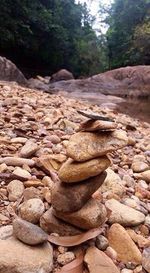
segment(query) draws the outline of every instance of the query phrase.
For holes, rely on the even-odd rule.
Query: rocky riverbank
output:
[[[38,273],[57,272],[65,266],[62,272],[79,273],[85,272],[94,273],[143,273],[150,272],[150,138],[150,124],[130,117],[108,108],[102,108],[98,105],[90,105],[74,99],[69,99],[59,95],[53,95],[11,84],[1,83],[0,88],[0,186],[0,273],[23,273],[27,272]],[[87,123],[88,118],[80,114],[81,110],[95,113],[99,116],[105,117],[106,123]],[[102,133],[92,133],[88,130],[99,130],[103,128]],[[52,237],[46,237],[51,233]]]

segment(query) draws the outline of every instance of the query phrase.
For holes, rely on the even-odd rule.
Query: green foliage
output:
[[[110,64],[110,68],[116,68],[122,66],[137,64],[149,64],[150,62],[149,54],[148,50],[149,44],[149,31],[150,9],[150,0],[114,0],[114,2],[109,10],[109,14],[105,20],[109,26],[107,34],[108,45]]]
[[[86,5],[76,4],[74,0],[0,0],[0,54],[9,58],[22,68],[26,67],[31,75],[32,69],[35,74],[50,74],[62,68],[66,68],[72,71],[76,75],[90,75],[104,70],[106,65],[107,60],[105,52],[105,47],[100,38],[97,37],[92,29],[92,24],[93,20],[88,11]]]

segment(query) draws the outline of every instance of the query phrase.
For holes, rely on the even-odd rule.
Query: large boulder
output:
[[[5,81],[14,81],[18,83],[23,85],[27,85],[27,81],[23,74],[22,73],[16,66],[16,65],[9,60],[4,57],[1,57],[0,55],[0,80]]]
[[[74,92],[78,93],[79,97],[81,92],[100,93],[106,95],[112,95],[125,97],[126,96],[132,96],[139,97],[150,96],[150,66],[144,66],[140,66],[126,67],[120,68],[96,75],[86,79],[82,79],[65,81],[51,83],[50,88],[56,90],[64,90],[70,92]]]
[[[56,73],[51,76],[50,82],[54,82],[61,81],[65,80],[65,81],[74,79],[74,77],[72,73],[65,69],[62,69],[60,70]]]

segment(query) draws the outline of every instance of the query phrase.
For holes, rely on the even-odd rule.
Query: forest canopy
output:
[[[96,34],[93,28],[93,24],[94,20],[85,4],[76,3],[75,0],[0,0],[0,55],[7,57],[18,65],[27,76],[38,74],[45,75],[49,75],[64,67],[72,72],[77,76],[87,76],[102,72],[110,68],[114,68],[122,66],[140,64],[150,64],[150,0],[114,0],[113,4],[105,12],[106,16],[103,22],[108,25],[108,30],[105,35],[100,32]],[[101,7],[100,12],[100,17],[103,9]]]

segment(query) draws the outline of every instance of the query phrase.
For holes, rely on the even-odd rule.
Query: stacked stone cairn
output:
[[[88,120],[81,124],[78,130],[78,132],[71,136],[67,148],[68,159],[61,167],[58,173],[60,181],[61,182],[55,183],[52,193],[52,208],[42,216],[40,225],[46,232],[57,232],[62,235],[72,235],[79,234],[81,231],[99,227],[103,225],[107,218],[107,211],[104,205],[98,200],[91,197],[101,186],[106,178],[106,174],[105,170],[110,166],[111,162],[107,155],[107,153],[114,151],[123,147],[127,144],[127,137],[125,132],[121,130],[117,130],[117,124],[108,118],[104,118],[98,115],[80,111],[80,113],[88,118]],[[55,219],[55,225],[54,222],[54,217]]]

